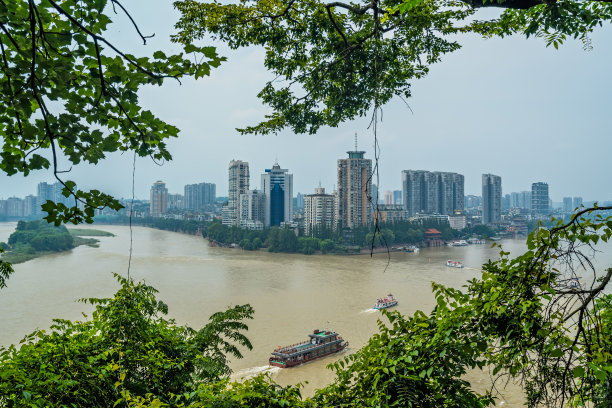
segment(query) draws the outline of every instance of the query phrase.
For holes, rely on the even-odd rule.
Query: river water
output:
[[[480,266],[489,259],[497,259],[500,249],[484,245],[424,249],[417,253],[392,253],[389,262],[386,254],[351,256],[276,254],[210,247],[202,237],[138,227],[133,229],[133,253],[130,276],[138,280],[142,279],[159,290],[159,298],[169,305],[169,316],[194,328],[202,327],[213,313],[232,305],[249,303],[255,308],[255,318],[249,322],[248,336],[254,347],[243,359],[230,362],[237,378],[266,370],[269,353],[278,345],[292,344],[305,339],[314,328],[331,328],[351,343],[346,353],[359,349],[377,329],[378,312],[369,309],[376,299],[390,292],[399,300],[398,310],[406,315],[420,309],[429,313],[435,302],[431,290],[431,281],[459,288],[468,280],[478,276]],[[111,272],[126,275],[130,242],[129,228],[124,226],[95,226],[96,229],[112,232],[116,237],[96,237],[100,242],[100,248],[81,246],[68,252],[41,257],[15,266],[15,274],[8,280],[8,287],[0,291],[0,346],[16,343],[26,334],[38,328],[47,328],[53,318],[82,319],[82,313],[90,313],[91,307],[74,301],[84,297],[111,297],[118,285]],[[282,385],[308,381],[303,392],[307,395],[333,380],[333,373],[325,366],[341,357],[335,355],[291,369],[272,369],[272,377]],[[516,387],[511,387],[498,401],[506,407],[522,405],[522,397]],[[477,373],[469,376],[476,390],[483,391],[490,383],[486,375]],[[526,248],[523,241],[505,240],[503,249],[517,255]],[[16,223],[0,223],[0,241],[6,241]],[[446,259],[461,261],[466,266],[463,270],[445,267]],[[612,253],[609,246],[599,259],[612,266]]]

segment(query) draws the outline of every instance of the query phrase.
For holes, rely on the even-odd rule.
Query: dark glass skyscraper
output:
[[[277,162],[271,169],[266,169],[265,172],[261,177],[261,188],[265,196],[264,213],[264,224],[266,227],[273,226],[278,226],[283,222],[292,220],[293,206],[293,193],[292,189],[293,185],[293,175],[288,173],[288,169],[281,169]]]

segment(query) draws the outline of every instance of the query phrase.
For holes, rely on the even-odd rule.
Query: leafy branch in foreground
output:
[[[167,306],[155,298],[156,289],[141,283],[137,283],[115,275],[121,286],[113,298],[81,300],[96,306],[90,320],[74,321],[56,319],[49,332],[39,330],[25,337],[20,347],[0,348],[0,406],[73,406],[108,407],[124,402],[119,406],[126,406],[124,395],[153,395],[168,399],[189,389],[195,389],[198,384],[214,383],[230,372],[227,357],[220,358],[220,354],[229,352],[235,358],[243,357],[238,347],[253,348],[242,332],[248,329],[243,320],[252,318],[253,310],[249,305],[237,306],[213,315],[210,322],[200,330],[177,325],[161,316],[167,313]]]
[[[266,51],[265,66],[277,76],[275,80],[268,82],[258,96],[275,111],[266,121],[258,125],[238,130],[244,133],[271,133],[289,127],[297,133],[314,133],[323,125],[335,126],[346,120],[365,115],[371,107],[383,105],[395,95],[404,98],[410,96],[410,80],[427,75],[429,65],[439,60],[443,54],[457,50],[460,44],[445,37],[458,31],[453,21],[465,19],[471,13],[463,3],[451,0],[426,0],[415,6],[415,14],[399,16],[385,20],[386,9],[400,0],[360,2],[363,6],[313,0],[295,0],[289,1],[267,0],[240,1],[236,4],[219,4],[186,0],[173,3],[183,15],[176,26],[179,30],[172,40],[185,44],[191,44],[196,40],[209,36],[227,43],[233,49],[255,45],[263,46]]]
[[[6,287],[6,282],[14,271],[14,270],[11,263],[6,262],[1,258],[1,254],[5,252],[5,249],[0,244],[0,289]]]
[[[612,20],[612,2],[605,0],[586,1],[578,0],[546,1],[542,0],[361,0],[352,2],[317,0],[241,0],[232,4],[193,0],[178,0],[173,4],[181,13],[174,41],[188,45],[209,37],[226,43],[233,49],[255,45],[265,47],[265,67],[276,76],[266,84],[257,96],[274,111],[261,123],[238,130],[243,133],[267,134],[289,128],[298,133],[314,133],[322,126],[337,126],[344,121],[367,115],[372,108],[379,108],[396,96],[404,100],[411,95],[410,82],[426,75],[431,65],[441,60],[444,55],[460,48],[458,33],[477,33],[485,37],[506,36],[515,33],[545,38],[547,44],[556,48],[568,38],[580,38],[586,48],[590,47],[589,34],[597,27]],[[505,8],[500,17],[482,21],[473,19],[475,11],[483,7]]]
[[[153,52],[153,57],[137,57],[125,52],[103,37],[112,19],[105,12],[111,6],[114,11],[125,13],[133,23],[133,18],[118,0],[41,0],[0,0],[0,118],[0,135],[2,142],[0,169],[9,175],[21,173],[25,176],[34,170],[51,168],[58,181],[64,186],[63,196],[74,198],[74,206],[70,207],[48,201],[43,208],[48,214],[47,220],[58,225],[63,222],[92,222],[95,209],[107,207],[114,209],[123,208],[115,198],[96,190],[84,191],[77,188],[75,183],[63,177],[75,165],[83,162],[96,164],[110,152],[133,151],[140,156],[148,156],[157,161],[171,159],[165,140],[178,135],[178,129],[164,122],[139,106],[137,92],[143,85],[161,85],[165,79],[179,80],[186,76],[202,77],[224,60],[210,47],[184,46],[185,54],[167,55],[160,51]],[[134,22],[135,30],[146,45],[146,38]],[[70,166],[63,168],[62,159]]]

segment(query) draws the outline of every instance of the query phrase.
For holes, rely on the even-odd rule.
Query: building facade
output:
[[[449,172],[432,172],[421,170],[403,170],[402,175],[403,198],[404,207],[412,217],[419,213],[432,214],[439,214],[450,215],[456,212],[464,210],[464,176],[460,174]]]
[[[34,214],[41,214],[42,212],[41,206],[48,200],[64,204],[68,206],[74,206],[74,199],[71,197],[65,197],[62,193],[64,186],[58,182],[51,184],[44,182],[40,182],[37,187],[37,203],[35,204],[36,208]]]
[[[531,206],[532,213],[536,216],[544,216],[549,214],[549,191],[548,184],[543,182],[535,182],[537,183],[532,183]]]
[[[212,183],[199,183],[195,184],[184,185],[184,209],[194,211],[204,210],[207,206],[215,204],[216,198],[216,184]]]
[[[156,181],[151,188],[150,193],[150,217],[159,217],[166,212],[167,208],[167,199],[168,191],[166,185],[163,181]]]
[[[393,192],[389,190],[386,190],[384,194],[384,204],[386,205],[390,205],[394,204],[394,199]]]
[[[339,159],[337,163],[337,196],[336,221],[339,228],[353,228],[371,223],[372,217],[372,210],[370,204],[370,200],[372,192],[372,184],[371,180],[372,170],[372,160],[364,158],[365,151],[356,151],[348,151],[348,159]]]
[[[510,208],[515,208],[524,209],[528,210],[531,209],[531,191],[522,191],[520,192],[514,192],[510,193]]]
[[[577,208],[582,206],[583,202],[583,198],[581,197],[573,197],[573,208]]]
[[[180,194],[167,194],[166,205],[167,210],[173,209],[178,210],[183,209],[184,207],[184,196]]]
[[[394,190],[393,193],[393,204],[398,205],[403,205],[403,195],[401,190]]]
[[[384,204],[379,206],[378,210],[379,212],[379,221],[386,223],[393,223],[401,221],[408,221],[410,218],[408,211],[405,210],[403,205],[399,204]]]
[[[250,178],[248,162],[237,160],[233,160],[229,163],[228,170],[228,201],[227,208],[223,213],[222,224],[229,226],[238,226],[240,221],[239,212],[240,195],[245,193],[249,190]]]
[[[288,222],[292,221],[293,211],[293,175],[288,173],[288,169],[281,169],[277,162],[271,169],[266,169],[264,174],[261,175],[261,189],[265,197],[264,212],[264,227],[280,226],[282,222]]]
[[[336,211],[335,206],[335,199],[334,195],[326,194],[323,187],[315,188],[314,194],[306,195],[304,198],[304,229],[306,235],[310,235],[314,229],[318,227],[335,228],[335,215]]]
[[[483,224],[489,224],[501,221],[501,216],[502,182],[501,177],[491,174],[482,174],[482,220]]]
[[[264,218],[265,196],[261,190],[250,190],[240,195],[239,212],[239,217],[240,221],[239,224],[242,228],[253,229],[263,229],[264,223]]]
[[[572,197],[563,197],[563,212],[567,214],[568,213],[572,213],[573,211],[574,210]]]

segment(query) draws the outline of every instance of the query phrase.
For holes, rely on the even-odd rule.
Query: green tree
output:
[[[333,250],[335,247],[335,243],[333,240],[329,239],[326,239],[321,241],[320,246],[321,250],[324,254],[329,252]]]
[[[181,14],[174,41],[189,45],[204,37],[223,41],[233,49],[255,45],[264,47],[266,51],[264,63],[276,79],[265,84],[258,97],[274,111],[261,123],[238,130],[244,133],[264,133],[277,132],[287,127],[298,133],[314,133],[323,125],[336,126],[343,121],[368,114],[394,97],[406,98],[411,95],[410,81],[426,76],[431,65],[441,60],[445,54],[458,50],[462,33],[477,33],[485,37],[509,35],[515,33],[545,38],[547,44],[557,47],[568,37],[580,38],[588,48],[588,36],[595,28],[612,19],[612,5],[607,1],[560,0],[556,1],[530,0],[485,1],[475,0],[363,0],[353,1],[301,0],[243,0],[229,4],[191,0],[178,0],[174,4]],[[500,18],[473,21],[474,10],[481,7],[507,8]]]
[[[209,323],[199,330],[184,326],[177,326],[174,321],[163,318],[167,311],[167,306],[155,298],[156,289],[141,283],[137,283],[115,275],[121,286],[112,299],[82,299],[96,306],[90,320],[74,322],[60,319],[55,320],[50,332],[39,330],[27,336],[20,348],[13,346],[0,350],[0,404],[4,406],[75,406],[108,407],[122,402],[127,395],[152,396],[168,402],[172,395],[195,389],[198,384],[215,382],[228,375],[227,356],[243,357],[239,347],[251,349],[251,343],[242,333],[248,329],[243,320],[252,318],[253,310],[249,305],[236,306],[212,315]]]
[[[109,9],[124,13],[134,20],[119,0],[74,0],[14,1],[0,0],[0,122],[0,136],[2,140],[2,157],[0,169],[8,175],[21,173],[26,177],[32,170],[49,169],[63,186],[63,196],[74,198],[74,207],[49,201],[42,206],[48,214],[47,220],[58,225],[63,222],[92,222],[95,208],[122,208],[117,200],[97,190],[84,191],[62,176],[71,169],[59,167],[60,157],[75,165],[82,162],[96,164],[110,152],[129,151],[143,157],[149,156],[154,160],[170,160],[171,156],[166,147],[166,139],[178,136],[178,129],[164,122],[147,110],[141,108],[138,102],[138,90],[145,85],[161,85],[167,79],[179,81],[186,76],[200,77],[209,74],[211,68],[218,66],[222,60],[211,47],[184,46],[184,54],[167,55],[160,51],[153,52],[151,57],[139,57],[126,53],[105,38],[105,33],[112,20],[107,13]],[[134,35],[146,44],[147,38],[134,22]],[[197,56],[198,63],[192,62],[192,56]],[[85,205],[83,209],[76,206],[79,202]]]

